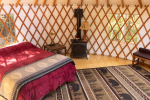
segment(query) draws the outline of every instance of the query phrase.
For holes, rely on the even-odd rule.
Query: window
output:
[[[137,39],[138,35],[137,30],[139,29],[139,25],[140,21],[139,15],[130,15],[132,16],[125,14],[124,13],[122,17],[121,14],[114,14],[114,17],[113,14],[109,14],[109,16],[110,22],[108,27],[109,37],[106,39],[110,40],[110,39],[114,41],[128,42],[133,43],[137,43]]]
[[[15,40],[14,36],[15,38],[15,30],[13,26],[13,24],[9,18],[7,20],[7,15],[0,15],[0,19],[1,19],[0,24],[0,34],[1,32],[0,39],[0,47],[3,47],[9,44],[5,41],[7,41],[11,44],[13,44]],[[13,14],[10,14],[9,16],[14,22],[14,18]],[[5,24],[6,26],[5,28],[3,24],[4,23],[5,23],[6,22],[6,24]],[[11,32],[11,33],[7,30],[9,29]],[[2,21],[4,22],[2,24],[1,20]]]

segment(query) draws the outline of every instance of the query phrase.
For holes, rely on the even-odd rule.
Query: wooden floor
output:
[[[130,60],[125,60],[121,58],[110,57],[106,56],[96,55],[89,55],[88,60],[85,58],[72,58],[75,63],[76,68],[79,69],[91,68],[102,67],[110,66],[123,65],[132,64],[132,61]],[[140,66],[142,66],[142,67],[150,72],[150,65],[144,65],[146,64],[141,65],[141,63]]]

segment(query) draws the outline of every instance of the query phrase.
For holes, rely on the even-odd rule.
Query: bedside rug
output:
[[[122,65],[120,66],[113,66],[96,68],[86,69],[81,69],[76,71],[76,80],[73,82],[64,83],[64,84],[60,86],[54,91],[49,92],[48,94],[44,96],[41,100],[97,100],[136,100],[134,99],[143,100],[149,100],[150,98],[150,72],[147,71],[138,65],[134,65],[134,67],[130,67],[130,65]]]

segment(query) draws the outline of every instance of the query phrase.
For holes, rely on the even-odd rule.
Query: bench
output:
[[[139,51],[133,53],[132,68],[134,64],[135,58],[138,58],[137,65],[139,61],[139,59],[140,59],[144,61],[147,60],[145,61],[150,61],[150,49],[140,48],[139,47]]]

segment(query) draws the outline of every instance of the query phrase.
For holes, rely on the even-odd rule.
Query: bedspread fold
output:
[[[27,83],[28,83],[45,75],[65,65],[71,62],[73,62],[71,58],[69,57],[58,54],[56,54],[51,56],[35,62],[25,66],[23,66],[19,68],[15,69],[11,71],[10,71],[3,76],[1,85],[0,92],[1,95],[9,100],[16,100],[18,96],[19,92],[21,88],[22,87]]]
[[[38,100],[45,95],[50,91],[55,90],[57,87],[65,82],[74,81],[75,79],[74,75],[76,71],[76,69],[73,63],[66,62],[65,64],[59,64],[64,66],[61,66],[61,68],[55,69],[56,70],[49,73],[43,74],[45,76],[39,77],[35,80],[33,80],[25,85],[21,88],[19,89],[18,96],[18,100]],[[3,74],[8,73],[15,69],[18,69],[23,66],[27,66],[33,63],[48,57],[50,56],[54,56],[54,53],[46,51],[37,47],[32,44],[28,42],[25,42],[17,44],[16,45],[0,49],[0,85],[2,82],[2,77],[6,75]],[[36,70],[30,66],[25,70],[29,72],[33,72]],[[14,78],[20,77],[21,75],[17,73],[16,73],[11,76]],[[10,89],[6,88],[6,91],[10,91],[8,90]],[[5,85],[7,88],[8,84],[5,84]],[[40,65],[44,66],[43,64],[39,64],[40,67]],[[51,60],[51,62],[53,61],[55,60]],[[1,90],[1,86],[0,88]],[[15,100],[17,100],[16,98]],[[4,90],[5,92],[5,89]]]

